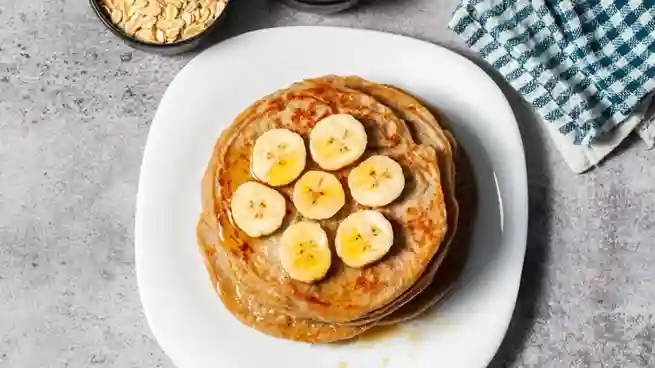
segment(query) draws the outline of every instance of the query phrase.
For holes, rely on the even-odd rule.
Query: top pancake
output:
[[[297,84],[266,97],[245,110],[221,136],[205,178],[212,190],[203,192],[204,210],[218,222],[220,252],[210,246],[203,248],[210,270],[218,280],[220,276],[219,261],[238,281],[238,287],[250,291],[266,290],[258,294],[257,302],[275,307],[277,312],[298,318],[305,318],[329,322],[345,322],[357,319],[390,304],[409,289],[422,275],[439,249],[447,230],[446,208],[441,181],[439,159],[434,148],[429,145],[415,143],[405,122],[396,115],[394,111],[370,96],[355,90],[326,83],[313,82]],[[362,269],[348,268],[334,255],[333,265],[325,279],[313,284],[302,283],[291,279],[284,273],[277,258],[277,248],[283,228],[302,219],[289,199],[290,186],[279,189],[288,199],[288,214],[281,230],[267,237],[250,238],[231,223],[229,212],[229,202],[233,193],[240,184],[250,180],[250,155],[255,139],[272,128],[287,128],[306,138],[311,129],[321,118],[338,113],[352,114],[363,123],[370,139],[366,155],[377,154],[388,155],[400,163],[408,180],[405,190],[399,199],[380,210],[395,226],[395,242],[389,254],[380,261]],[[360,208],[347,193],[348,203],[335,217],[319,222],[332,239],[340,220]],[[347,189],[345,179],[352,166],[335,172]]]

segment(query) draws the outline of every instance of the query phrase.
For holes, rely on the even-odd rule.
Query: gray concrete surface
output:
[[[0,367],[173,367],[150,334],[142,313],[135,282],[133,258],[133,211],[141,156],[152,116],[168,83],[192,55],[166,58],[131,50],[105,30],[84,0],[52,0],[30,1],[0,0]],[[609,162],[587,175],[577,176],[569,171],[515,95],[507,91],[520,123],[527,150],[531,202],[528,252],[517,309],[509,331],[492,367],[655,367],[655,154],[635,140],[627,143]],[[271,2],[260,0],[233,0],[224,34],[229,35],[264,27],[300,24],[344,25],[384,30],[408,35],[463,51],[463,46],[445,27],[455,0],[378,0],[355,11],[327,17],[298,13]]]

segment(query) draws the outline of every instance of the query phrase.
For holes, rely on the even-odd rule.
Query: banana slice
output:
[[[325,232],[318,223],[307,221],[302,221],[288,227],[283,234],[280,241],[280,255],[281,264],[283,268],[291,278],[304,282],[311,282],[319,280],[325,276],[331,265],[331,253],[327,236]]]
[[[337,253],[346,265],[356,268],[360,268],[379,260],[388,253],[393,243],[394,236],[392,226],[388,220],[379,212],[372,210],[363,210],[350,215],[338,226],[335,244]]]
[[[327,219],[333,216],[342,208],[345,203],[345,194],[341,184],[337,177],[329,173],[320,171],[307,171],[295,184],[292,198],[296,209],[305,217],[311,219]]]
[[[405,179],[402,168],[397,162],[387,156],[375,155],[365,160],[351,171],[348,177],[348,185],[354,199],[359,203],[366,206],[377,207],[386,205],[399,197],[403,190],[405,185]]]
[[[286,211],[286,201],[284,197],[275,190],[256,182],[246,182],[238,187],[234,193],[230,204],[231,214],[234,221],[238,227],[248,235],[252,237],[259,237],[270,234],[277,230],[282,224]]]
[[[323,170],[337,170],[350,164],[357,160],[365,151],[367,143],[367,135],[363,125],[351,115],[343,114],[335,114],[327,117],[318,122],[314,127],[310,133],[310,152],[313,159]]]
[[[260,180],[272,186],[282,186],[288,184],[297,178],[302,172],[306,163],[306,150],[304,142],[301,136],[286,129],[272,129],[261,135],[256,141],[253,150],[251,168],[253,175]]]

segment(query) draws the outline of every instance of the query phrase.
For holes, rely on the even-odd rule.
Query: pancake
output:
[[[232,279],[219,281],[219,292],[225,300],[225,305],[244,323],[272,336],[305,342],[318,343],[333,342],[353,338],[374,326],[391,325],[411,319],[423,313],[438,302],[451,291],[456,280],[462,270],[467,257],[472,225],[476,209],[476,192],[474,180],[468,158],[463,150],[458,150],[454,156],[458,170],[456,194],[462,209],[459,224],[460,230],[451,243],[452,248],[436,275],[434,280],[422,293],[398,310],[379,321],[359,326],[348,326],[328,324],[305,319],[300,319],[273,312],[258,302],[257,291],[245,292],[241,289],[241,295],[244,295],[245,302],[236,295],[236,283]],[[216,237],[215,231],[209,231],[203,236]],[[451,145],[456,148],[456,142],[451,139]],[[203,225],[208,228],[212,226]]]
[[[465,260],[469,235],[457,231],[458,227],[469,228],[472,218],[467,211],[460,221],[458,200],[467,195],[456,186],[466,184],[462,180],[472,176],[466,175],[456,181],[453,157],[467,165],[450,132],[445,129],[430,111],[410,95],[393,87],[373,83],[357,77],[326,76],[297,83],[263,98],[242,112],[231,126],[223,132],[216,145],[202,184],[203,209],[198,224],[198,240],[210,277],[226,308],[245,324],[269,335],[305,342],[331,342],[352,338],[376,325],[394,324],[417,316],[438,302],[451,288]],[[324,117],[340,113],[353,115],[365,125],[369,140],[366,153],[360,161],[373,154],[387,155],[399,162],[408,181],[401,197],[381,210],[394,226],[395,241],[390,252],[381,261],[360,269],[346,267],[333,251],[332,267],[324,279],[312,285],[290,279],[281,268],[275,250],[283,229],[301,219],[290,199],[291,186],[277,188],[287,199],[287,215],[281,229],[268,237],[251,239],[230,221],[229,204],[231,196],[240,184],[253,179],[250,174],[250,156],[254,139],[272,128],[285,128],[298,133],[306,139],[311,128]],[[331,219],[319,222],[333,240],[336,227],[347,215],[363,207],[355,203],[347,191],[346,179],[351,167],[334,172],[346,190],[346,205]],[[307,170],[317,167],[309,160]]]
[[[309,343],[325,343],[349,339],[354,337],[371,328],[373,324],[358,326],[344,326],[325,323],[304,318],[299,318],[290,316],[277,310],[275,305],[267,304],[261,294],[266,294],[266,290],[251,289],[244,286],[238,281],[238,277],[226,263],[227,255],[223,254],[224,250],[219,244],[216,226],[217,218],[209,212],[205,212],[201,217],[197,228],[199,245],[208,251],[204,252],[207,268],[216,272],[210,272],[212,281],[225,307],[244,324],[271,336]]]
[[[380,322],[397,319],[398,314],[414,314],[405,310],[431,303],[434,299],[438,299],[440,295],[432,297],[424,297],[399,313],[395,313],[415,298],[422,295],[429,286],[434,284],[441,285],[442,280],[435,279],[451,249],[451,243],[457,234],[459,218],[459,206],[455,191],[455,184],[456,178],[453,160],[455,141],[450,139],[451,135],[429,110],[415,98],[393,87],[372,83],[357,77],[348,77],[344,79],[348,86],[365,92],[391,108],[406,122],[413,134],[414,139],[419,143],[430,145],[437,150],[441,171],[450,175],[443,175],[443,183],[448,223],[448,232],[438,254],[434,258],[427,270],[411,289],[398,299],[387,309],[371,315],[361,322],[366,323],[384,315]]]
[[[336,88],[327,84],[314,83],[310,85],[301,83],[260,100],[241,114],[229,130],[223,133],[216,168],[208,170],[207,175],[215,178],[216,192],[208,198],[219,219],[222,238],[221,244],[239,276],[240,282],[253,288],[269,290],[271,304],[282,304],[285,311],[291,315],[332,322],[343,322],[355,319],[390,303],[414,284],[421,275],[438,249],[447,229],[445,207],[436,152],[429,146],[414,144],[404,123],[391,110],[368,95],[345,88]],[[361,269],[346,267],[336,258],[332,269],[325,279],[315,285],[291,280],[281,268],[275,249],[279,241],[280,232],[264,238],[250,238],[230,222],[229,201],[235,189],[249,178],[250,148],[257,137],[271,128],[287,128],[306,137],[310,129],[319,119],[332,113],[349,113],[361,120],[370,134],[369,154],[383,154],[392,157],[402,165],[409,183],[401,198],[383,209],[384,214],[396,225],[396,241],[389,255],[374,265]],[[341,219],[354,210],[354,201],[350,200],[350,204],[330,220],[320,221],[328,235],[333,235]],[[289,200],[288,213],[286,226],[299,220],[299,216]],[[344,180],[350,168],[338,172],[337,176]]]
[[[466,153],[462,148],[455,151],[454,160],[457,167],[456,196],[460,209],[460,215],[458,221],[458,230],[451,242],[449,251],[436,273],[432,281],[423,291],[397,311],[377,321],[376,325],[392,325],[412,319],[424,313],[436,305],[453,290],[457,280],[464,268],[469,252],[474,223],[477,212],[477,191],[474,177],[470,161]],[[454,143],[454,138],[448,133],[450,142]]]
[[[451,243],[452,249],[437,272],[435,279],[422,293],[398,310],[379,321],[355,327],[328,324],[305,319],[300,319],[277,313],[259,303],[256,291],[240,291],[245,301],[236,295],[236,281],[223,279],[219,281],[219,292],[225,300],[225,305],[244,323],[272,336],[305,342],[318,343],[331,342],[353,338],[376,325],[391,325],[411,319],[423,313],[438,302],[451,291],[456,280],[462,270],[467,257],[471,230],[477,207],[475,185],[471,167],[465,152],[461,149],[456,151],[455,159],[458,170],[456,193],[462,210],[459,222],[460,230]],[[203,242],[216,242],[216,232],[212,230],[204,233],[203,228],[210,229],[211,225],[199,225],[200,235],[210,239]],[[456,142],[449,138],[452,146],[456,148]],[[209,221],[210,224],[216,221]]]
[[[346,324],[353,325],[367,324],[380,319],[396,311],[419,294],[430,285],[449,250],[450,244],[456,233],[459,214],[459,208],[455,194],[455,166],[453,162],[453,150],[456,146],[456,142],[435,117],[429,110],[413,97],[393,87],[373,83],[356,76],[343,77],[337,76],[327,76],[309,80],[320,85],[326,83],[336,87],[344,87],[360,91],[369,95],[392,109],[396,115],[403,119],[417,143],[433,146],[438,155],[447,215],[448,231],[438,253],[431,262],[425,272],[415,284],[401,296],[388,305],[381,308],[357,320],[346,322]]]

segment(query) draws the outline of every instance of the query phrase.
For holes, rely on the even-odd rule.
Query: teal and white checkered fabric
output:
[[[544,120],[557,125],[562,134],[570,136],[575,144],[589,144],[603,133],[611,130],[627,118],[641,101],[655,89],[655,0],[463,0],[454,13],[449,27],[466,40],[467,45],[477,52],[513,86]]]

